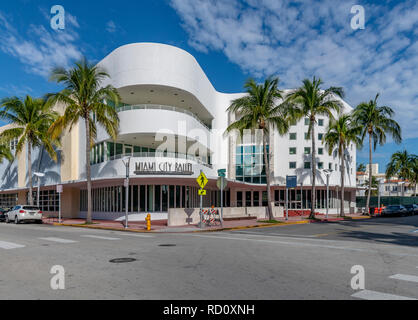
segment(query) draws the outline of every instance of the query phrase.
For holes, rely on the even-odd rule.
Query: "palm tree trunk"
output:
[[[90,138],[91,132],[90,134],[89,120],[88,115],[85,120],[86,132],[86,167],[87,189],[87,199],[88,197],[87,206],[87,212],[86,223],[91,225],[92,221],[92,195],[91,174],[90,155],[91,145],[90,147],[91,136]]]
[[[263,142],[264,158],[266,169],[266,173],[267,191],[268,205],[267,209],[268,217],[269,221],[274,219],[272,207],[271,202],[271,196],[270,177],[270,166],[269,157],[267,151],[267,134],[263,132]]]
[[[344,161],[345,155],[345,151],[343,148],[341,156],[341,201],[340,212],[340,216],[343,217],[345,216],[344,203],[345,183],[344,185],[345,169],[345,165]]]
[[[315,131],[314,127],[315,123],[315,118],[311,116],[311,131],[312,147],[311,154],[312,159],[311,163],[312,169],[311,167],[312,173],[312,185],[311,204],[311,208],[310,219],[314,219],[315,217],[316,201],[316,156]]]
[[[32,171],[31,152],[31,144],[32,143],[28,142],[28,182],[29,188],[28,203],[31,207],[32,206],[34,205],[33,200],[33,195],[32,176]]]
[[[370,133],[369,134],[369,187],[366,205],[366,214],[369,215],[370,200],[372,188],[372,148],[372,137]]]

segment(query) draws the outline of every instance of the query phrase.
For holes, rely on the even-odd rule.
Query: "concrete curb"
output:
[[[302,224],[309,224],[311,221],[296,221],[294,222],[286,222],[274,224],[262,224],[251,226],[233,227],[229,228],[213,229],[208,229],[185,231],[181,232],[159,231],[155,231],[137,230],[120,228],[106,227],[90,225],[68,224],[64,224],[54,223],[51,225],[56,226],[60,226],[81,228],[92,229],[105,230],[125,232],[142,233],[150,234],[151,233],[157,234],[188,233],[197,233],[212,232],[229,231],[238,230],[253,229],[268,228],[272,227],[293,225]]]
[[[319,220],[315,221],[305,220],[299,221],[287,222],[268,224],[261,224],[250,226],[232,227],[228,228],[212,229],[207,229],[184,231],[180,232],[160,231],[155,231],[137,230],[120,228],[106,227],[91,225],[67,224],[52,223],[53,226],[61,226],[82,228],[104,230],[117,231],[122,232],[143,233],[148,234],[152,233],[157,234],[188,233],[205,233],[214,232],[229,231],[251,229],[256,229],[278,227],[282,227],[292,225],[309,224],[313,223],[330,222],[349,221],[358,220],[362,220],[373,219],[369,216],[360,216],[358,217],[345,217],[338,220]]]

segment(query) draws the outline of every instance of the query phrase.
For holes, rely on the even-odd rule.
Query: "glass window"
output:
[[[307,131],[305,134],[305,140],[310,140],[310,135]]]
[[[319,162],[318,165],[318,169],[323,169],[324,167],[324,163],[323,162]]]
[[[305,162],[304,165],[304,169],[310,169],[311,167],[311,163],[309,162]]]
[[[236,165],[242,165],[243,163],[243,156],[241,155],[237,155],[236,158]]]
[[[242,192],[238,191],[237,194],[237,207],[242,207]]]
[[[297,140],[297,134],[295,133],[290,133],[289,135],[289,139],[292,140]]]
[[[263,207],[267,207],[268,205],[268,196],[267,191],[263,191],[262,194],[262,205]]]
[[[160,185],[156,185],[155,188],[155,210],[156,212],[160,212],[161,210],[161,202],[160,204],[161,196],[161,187]]]
[[[108,142],[107,145],[107,154],[108,160],[114,157],[115,155],[115,144],[112,142]]]
[[[329,168],[328,166],[329,170],[332,170],[332,163],[329,163]]]
[[[305,118],[305,126],[311,125],[310,124],[310,119],[309,118]]]
[[[297,152],[297,148],[291,147],[293,148],[289,148],[289,154],[291,155],[295,155]]]
[[[308,154],[307,155],[311,154],[311,148],[309,147],[305,147],[304,150],[304,154]]]
[[[318,133],[318,140],[320,140],[320,142],[323,138],[324,134],[320,133],[319,135]]]
[[[289,164],[289,168],[292,169],[296,169],[296,162],[290,162]]]
[[[325,154],[324,153],[324,149],[323,148],[319,148],[318,150],[318,154],[321,155]]]
[[[123,153],[123,145],[118,143],[116,145],[116,156],[118,155],[122,155]]]
[[[318,125],[322,127],[323,125],[324,127],[324,119],[319,119],[318,121]]]

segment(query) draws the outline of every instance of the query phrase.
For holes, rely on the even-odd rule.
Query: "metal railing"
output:
[[[195,156],[185,154],[181,153],[167,152],[166,153],[162,152],[137,152],[139,153],[134,153],[131,155],[123,154],[117,155],[110,157],[106,160],[104,162],[112,161],[121,159],[127,156],[131,156],[133,158],[164,158],[179,159],[190,160],[209,168],[212,169],[213,167],[212,165],[205,162],[199,158]]]
[[[199,119],[197,115],[187,110],[172,106],[163,105],[147,104],[142,104],[138,105],[126,105],[118,107],[115,109],[119,112],[121,112],[133,110],[165,110],[177,112],[186,114],[192,117],[196,120],[207,129],[211,130],[210,126],[209,126]]]

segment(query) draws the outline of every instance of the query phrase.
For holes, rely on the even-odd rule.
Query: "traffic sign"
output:
[[[287,176],[286,179],[286,187],[289,188],[296,188],[297,186],[297,176]]]
[[[196,180],[199,185],[203,190],[206,185],[207,185],[208,181],[207,177],[206,176],[202,171],[201,173],[197,179],[198,180]]]
[[[218,176],[221,177],[226,177],[226,169],[222,169],[218,170]]]
[[[228,181],[223,177],[220,177],[219,179],[218,177],[217,184],[218,189],[226,189],[227,185],[228,185]],[[223,183],[222,185],[222,181],[223,179]]]
[[[201,196],[206,196],[207,194],[207,190],[201,189],[198,191],[198,195]]]

